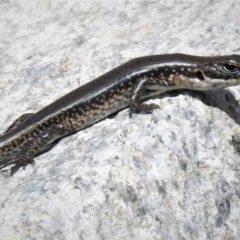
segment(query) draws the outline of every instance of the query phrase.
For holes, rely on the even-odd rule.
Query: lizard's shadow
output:
[[[222,111],[223,111],[239,125],[240,125],[240,106],[239,102],[235,99],[232,93],[227,89],[218,89],[216,90],[201,91],[185,90],[175,90],[167,93],[165,94],[169,94],[172,97],[176,97],[180,95],[181,94],[185,94],[192,97],[192,98],[199,99],[205,104],[209,106],[218,108]],[[156,97],[159,99],[163,98],[167,95],[163,94]]]
[[[216,107],[223,111],[239,125],[240,125],[240,106],[239,102],[235,99],[234,95],[227,89],[219,89],[217,90],[208,91],[204,92],[200,92],[203,94],[203,102],[207,105],[212,107]]]

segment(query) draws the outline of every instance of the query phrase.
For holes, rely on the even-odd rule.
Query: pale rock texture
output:
[[[150,114],[138,114],[129,119],[128,108],[112,118],[104,120],[59,142],[57,146],[50,151],[36,158],[35,166],[28,166],[26,170],[21,170],[9,179],[9,171],[0,173],[0,239],[137,239],[187,240],[192,239],[225,239],[238,240],[240,235],[240,167],[238,143],[232,139],[240,133],[239,87],[209,92],[180,91],[170,92],[157,97],[151,101],[159,104],[161,108]],[[48,0],[44,1],[2,0],[0,6],[0,129],[1,133],[22,113],[35,112],[68,92],[132,58],[146,55],[179,52],[198,55],[211,55],[240,54],[239,42],[240,20],[239,13],[240,3],[234,0],[192,1],[171,0],[165,1],[110,1]]]

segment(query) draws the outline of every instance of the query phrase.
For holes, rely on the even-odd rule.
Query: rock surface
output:
[[[160,109],[150,114],[138,114],[129,119],[127,109],[112,118],[100,122],[63,140],[52,150],[36,158],[34,167],[28,166],[25,171],[21,169],[10,179],[7,171],[0,174],[0,239],[182,239],[239,239],[240,233],[240,172],[239,154],[236,142],[240,129],[239,87],[207,92],[180,91],[170,92],[151,100],[160,105]],[[181,1],[177,0],[165,1],[82,1],[74,0],[64,1],[51,0],[47,1],[1,0],[0,5],[0,126],[1,133],[20,115],[27,112],[35,112],[66,93],[132,58],[146,55],[179,52],[197,55],[217,55],[239,53],[239,10],[240,4],[235,1]]]

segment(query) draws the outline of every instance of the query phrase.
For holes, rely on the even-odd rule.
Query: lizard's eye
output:
[[[223,67],[224,70],[228,72],[239,72],[239,68],[235,66],[232,64],[225,64]]]

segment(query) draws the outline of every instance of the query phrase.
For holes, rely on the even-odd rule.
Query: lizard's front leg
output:
[[[130,103],[130,107],[129,116],[131,117],[133,113],[138,111],[149,112],[155,109],[159,108],[160,107],[156,104],[151,103],[153,104],[140,103],[140,100],[143,94],[144,94],[145,88],[149,80],[147,77],[145,77],[137,79],[136,83],[131,94]]]

